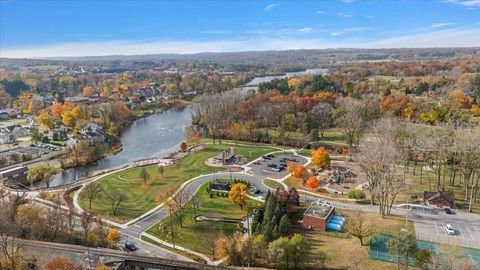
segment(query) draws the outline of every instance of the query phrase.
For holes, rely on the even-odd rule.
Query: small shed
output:
[[[455,206],[455,198],[454,194],[440,191],[432,192],[425,191],[424,194],[423,198],[424,200],[424,204],[428,206],[435,206],[441,208],[447,207],[450,208],[454,208]]]

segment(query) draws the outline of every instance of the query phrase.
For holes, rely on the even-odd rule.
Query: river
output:
[[[128,128],[123,131],[120,137],[123,147],[123,151],[115,155],[109,156],[100,160],[94,164],[67,169],[61,173],[56,175],[52,181],[50,186],[57,186],[67,184],[89,176],[95,171],[122,166],[130,164],[135,160],[152,157],[166,157],[171,153],[179,149],[179,145],[184,137],[184,130],[191,122],[192,106],[180,109],[172,109],[161,113],[157,113],[134,121]]]
[[[123,131],[120,137],[123,147],[123,151],[115,155],[109,156],[93,164],[67,169],[56,175],[50,184],[53,187],[68,184],[92,175],[95,171],[124,166],[130,164],[136,160],[152,157],[165,157],[177,150],[184,137],[184,130],[191,122],[192,105],[185,108],[169,110],[164,112],[151,115],[147,117],[136,120],[127,129]],[[244,89],[258,89],[258,83],[265,82],[275,79],[307,74],[322,74],[327,72],[327,69],[309,69],[302,72],[289,72],[282,76],[270,76],[256,77],[244,86]],[[36,187],[42,187],[41,182]]]

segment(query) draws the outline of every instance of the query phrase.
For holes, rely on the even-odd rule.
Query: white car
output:
[[[455,231],[452,226],[451,224],[446,224],[445,227],[445,229],[448,235],[455,235]]]

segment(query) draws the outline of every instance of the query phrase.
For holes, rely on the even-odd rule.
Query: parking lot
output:
[[[409,219],[414,221],[415,231],[419,240],[429,241],[446,244],[451,244],[475,248],[480,248],[480,219],[474,215],[457,211],[454,215],[445,214],[442,210],[437,210],[436,212],[426,213],[427,212],[409,211]],[[449,223],[453,228],[455,234],[448,234],[445,227]]]
[[[274,154],[273,157],[267,157],[267,160],[263,157],[256,160],[251,164],[249,166],[252,170],[255,175],[266,177],[266,178],[279,179],[283,178],[289,174],[287,170],[286,166],[289,162],[293,162],[298,165],[304,164],[308,161],[305,158],[291,154]],[[285,165],[285,168],[279,169],[281,164]],[[275,165],[277,167],[272,167]]]

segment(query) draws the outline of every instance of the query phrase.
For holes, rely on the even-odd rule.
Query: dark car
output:
[[[253,164],[256,165],[260,165],[260,161],[254,161]]]
[[[275,164],[268,164],[267,166],[272,168],[276,168],[278,166]]]
[[[280,163],[280,165],[281,167],[286,168],[288,166],[287,163]]]
[[[138,250],[138,246],[137,248],[136,245],[132,243],[127,241],[125,244],[125,248],[130,251],[134,251]]]
[[[267,155],[266,155],[262,157],[264,159],[269,160],[272,158]]]
[[[276,157],[272,154],[268,154],[265,156],[272,158]]]
[[[452,209],[446,208],[444,209],[445,213],[451,215],[449,214],[453,214],[453,211],[450,210]]]

